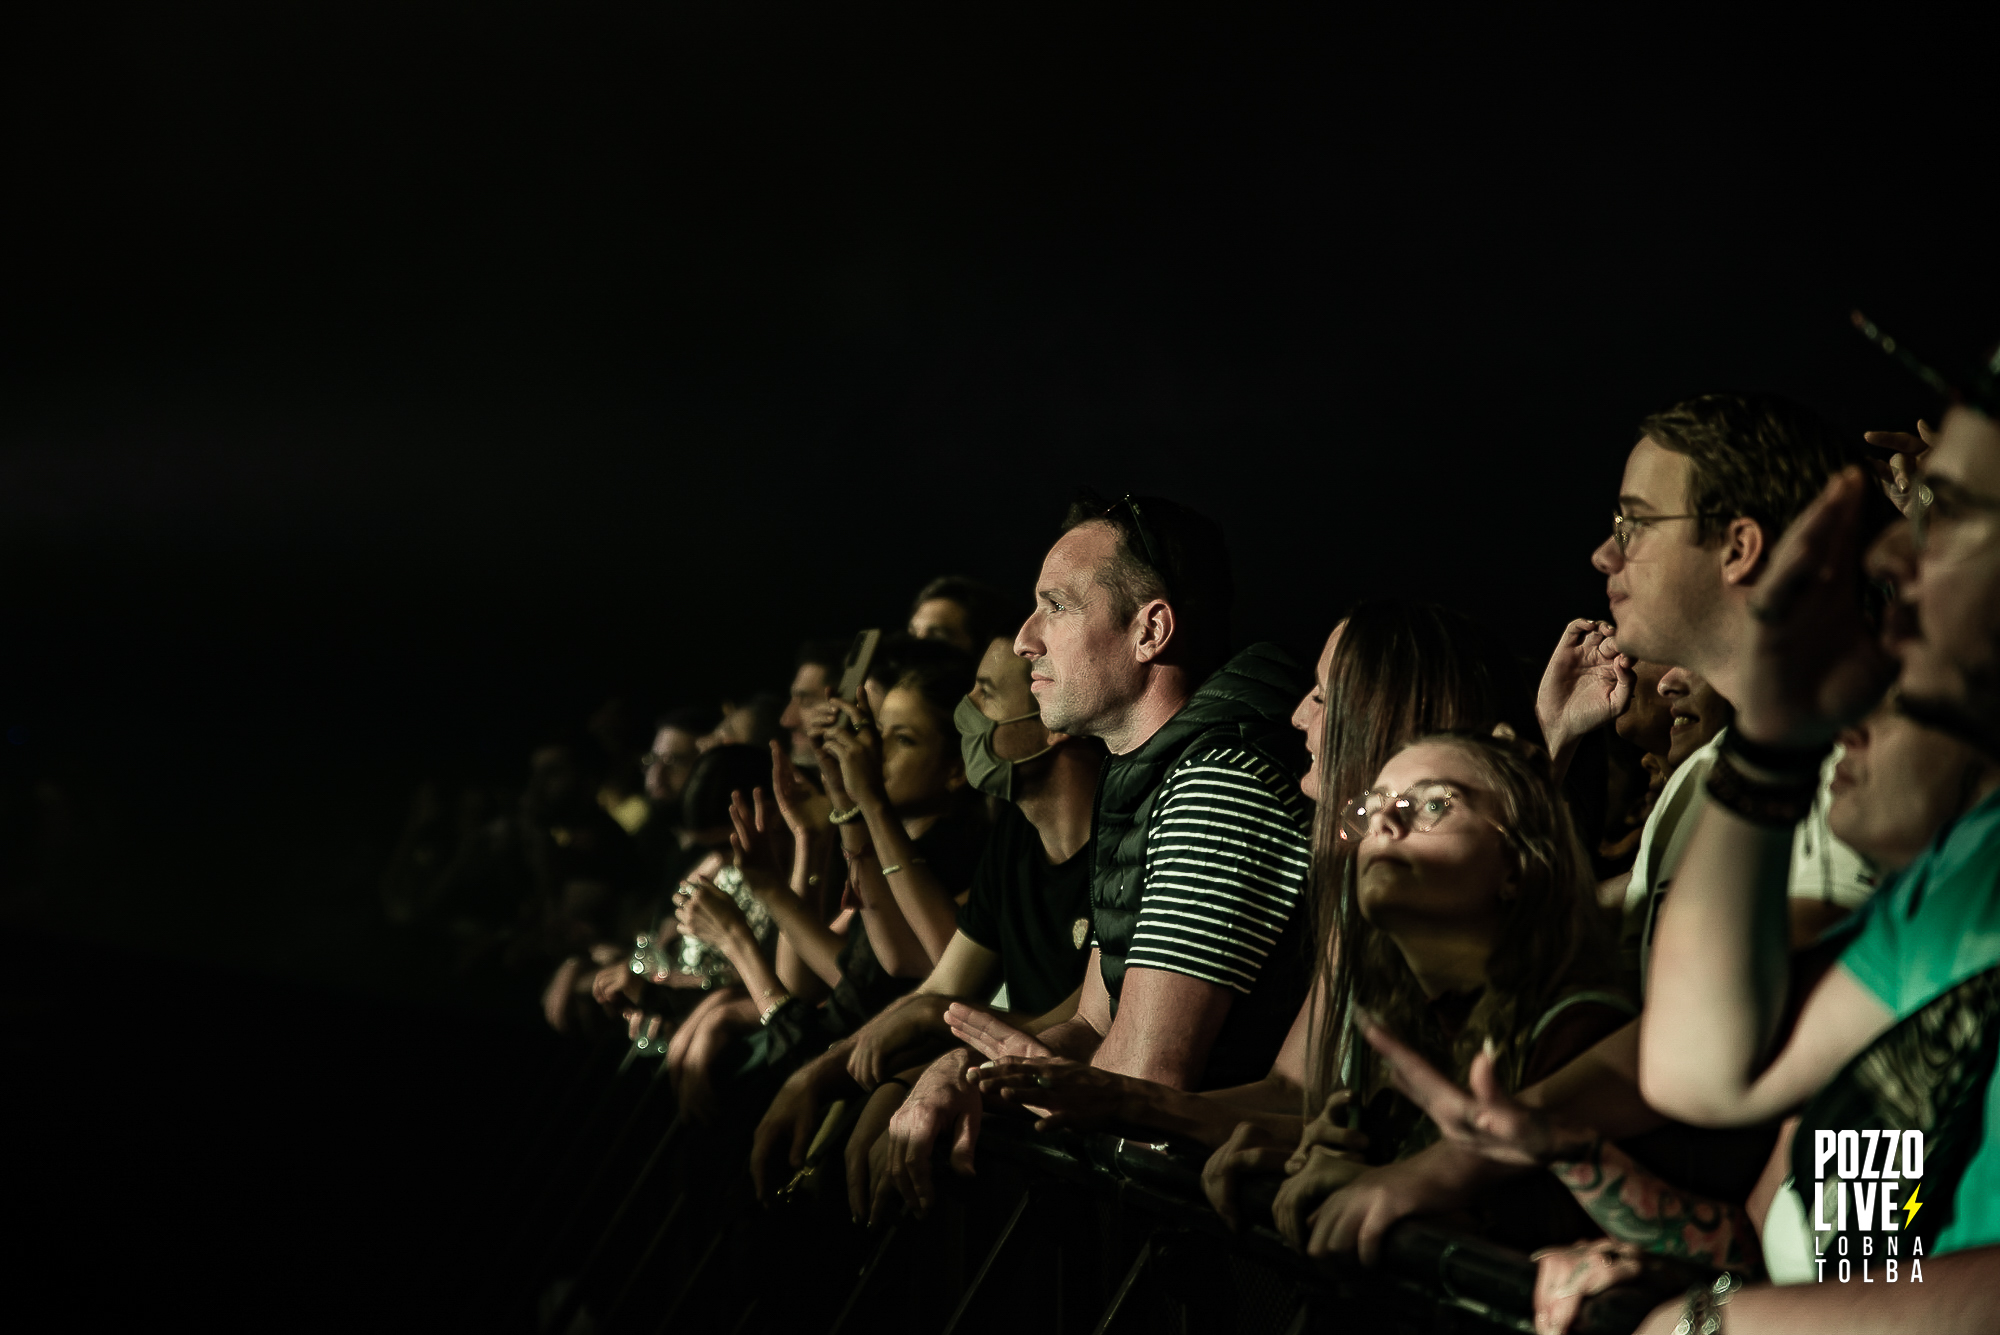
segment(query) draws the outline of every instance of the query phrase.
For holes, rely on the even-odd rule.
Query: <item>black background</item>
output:
[[[41,935],[10,1003],[24,1050],[103,1041],[106,1014],[218,1063],[292,1041],[286,1011],[355,1016],[426,987],[386,966],[374,886],[414,779],[450,769],[520,774],[528,745],[619,691],[660,706],[784,684],[797,639],[897,621],[924,578],[962,570],[1021,593],[1074,486],[1173,494],[1222,520],[1236,547],[1239,639],[1274,638],[1310,655],[1346,601],[1379,589],[1441,599],[1486,616],[1538,659],[1566,619],[1604,607],[1587,554],[1605,533],[1622,457],[1644,412],[1693,391],[1756,387],[1796,395],[1848,430],[1908,424],[1937,403],[1846,326],[1855,305],[1940,360],[1968,360],[2000,331],[1994,264],[1993,85],[1966,34],[1768,28],[1686,18],[1187,20],[1140,10],[1086,29],[1074,14],[703,5],[623,9],[463,3],[389,6],[8,6],[0,39],[9,233],[0,292],[0,605],[8,783],[60,782],[81,829],[9,906]],[[343,1067],[350,1088],[391,1090],[449,1012],[409,1009],[397,1059]],[[200,987],[158,981],[198,964]]]

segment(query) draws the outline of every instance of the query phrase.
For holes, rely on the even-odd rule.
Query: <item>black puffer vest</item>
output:
[[[1096,805],[1091,888],[1093,923],[1101,954],[1100,965],[1115,1016],[1142,892],[1148,834],[1154,805],[1170,774],[1189,756],[1220,744],[1249,749],[1295,778],[1303,772],[1307,753],[1288,720],[1311,679],[1291,658],[1273,644],[1261,643],[1247,646],[1203,682],[1185,706],[1143,745],[1127,755],[1110,757],[1100,773]]]

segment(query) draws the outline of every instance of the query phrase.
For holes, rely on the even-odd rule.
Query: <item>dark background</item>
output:
[[[784,684],[796,640],[897,620],[924,578],[960,570],[1022,593],[1074,486],[1173,494],[1221,519],[1236,545],[1240,638],[1274,638],[1310,654],[1347,600],[1378,590],[1442,599],[1488,617],[1538,659],[1567,618],[1603,610],[1590,566],[1636,420],[1682,394],[1739,386],[1792,393],[1849,430],[1907,426],[1937,403],[1846,326],[1855,305],[1939,360],[1967,360],[1997,334],[1992,81],[1965,35],[1564,20],[1243,20],[1208,27],[1141,11],[1088,30],[1070,13],[958,15],[708,4],[629,10],[462,4],[6,8],[0,46],[9,232],[0,284],[0,696],[9,802],[7,920],[22,928],[6,1013],[17,1056],[80,1062],[110,1081],[67,1085],[132,1156],[157,1238],[187,1198],[144,1166],[209,1147],[210,1260],[279,1292],[354,1233],[273,1184],[309,1145],[351,1219],[446,1190],[386,1166],[427,1160],[477,1113],[481,1077],[431,1055],[454,1032],[529,1036],[533,1016],[467,1014],[392,951],[375,888],[414,781],[439,772],[523,773],[528,746],[618,692],[661,706]],[[151,1060],[199,1133],[131,1115],[132,1062]],[[73,1182],[63,1248],[95,1236]],[[82,1131],[36,1151],[61,1182]],[[236,1136],[254,1121],[278,1148],[251,1153]]]

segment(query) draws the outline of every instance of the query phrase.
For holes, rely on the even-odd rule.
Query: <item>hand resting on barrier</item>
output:
[[[883,1142],[891,1180],[906,1206],[919,1217],[925,1216],[933,1202],[932,1159],[935,1144],[949,1138],[951,1166],[960,1176],[974,1176],[974,1151],[984,1111],[980,1093],[964,1076],[977,1061],[976,1053],[956,1048],[927,1067],[906,1100],[891,1119]]]
[[[1287,1181],[1282,1184],[1273,1205],[1273,1223],[1281,1235],[1296,1248],[1304,1245],[1309,1217],[1322,1200],[1359,1177],[1369,1166],[1362,1154],[1370,1142],[1365,1133],[1346,1125],[1352,1092],[1344,1089],[1331,1092],[1319,1114],[1304,1126],[1298,1146],[1282,1164]]]
[[[1641,1276],[1644,1252],[1637,1244],[1601,1237],[1560,1248],[1546,1248],[1532,1254],[1538,1265],[1534,1294],[1534,1326],[1539,1335],[1560,1335],[1571,1328],[1586,1298]]]
[[[1064,1126],[1082,1129],[1097,1129],[1132,1119],[1129,1108],[1133,1083],[1127,1077],[1069,1059],[1054,1057],[1008,1057],[997,1058],[968,1071],[968,1079],[985,1095],[1036,1113],[1035,1130],[1042,1131]]]
[[[945,1023],[959,1039],[992,1061],[1008,1058],[1052,1058],[1055,1054],[1044,1043],[988,1011],[961,1003],[954,1003],[945,1012]]]
[[[1238,1195],[1242,1177],[1280,1174],[1295,1152],[1254,1122],[1245,1121],[1238,1124],[1228,1140],[1209,1157],[1202,1170],[1202,1187],[1211,1205],[1233,1231],[1241,1228]]]

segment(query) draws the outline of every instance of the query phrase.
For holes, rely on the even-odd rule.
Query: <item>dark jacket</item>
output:
[[[1221,744],[1251,750],[1294,778],[1303,772],[1306,755],[1289,720],[1311,677],[1275,645],[1260,642],[1244,648],[1204,681],[1183,708],[1135,752],[1109,757],[1100,774],[1096,805],[1091,890],[1091,904],[1102,972],[1115,1016],[1143,889],[1146,849],[1154,804],[1168,777],[1188,756]]]

